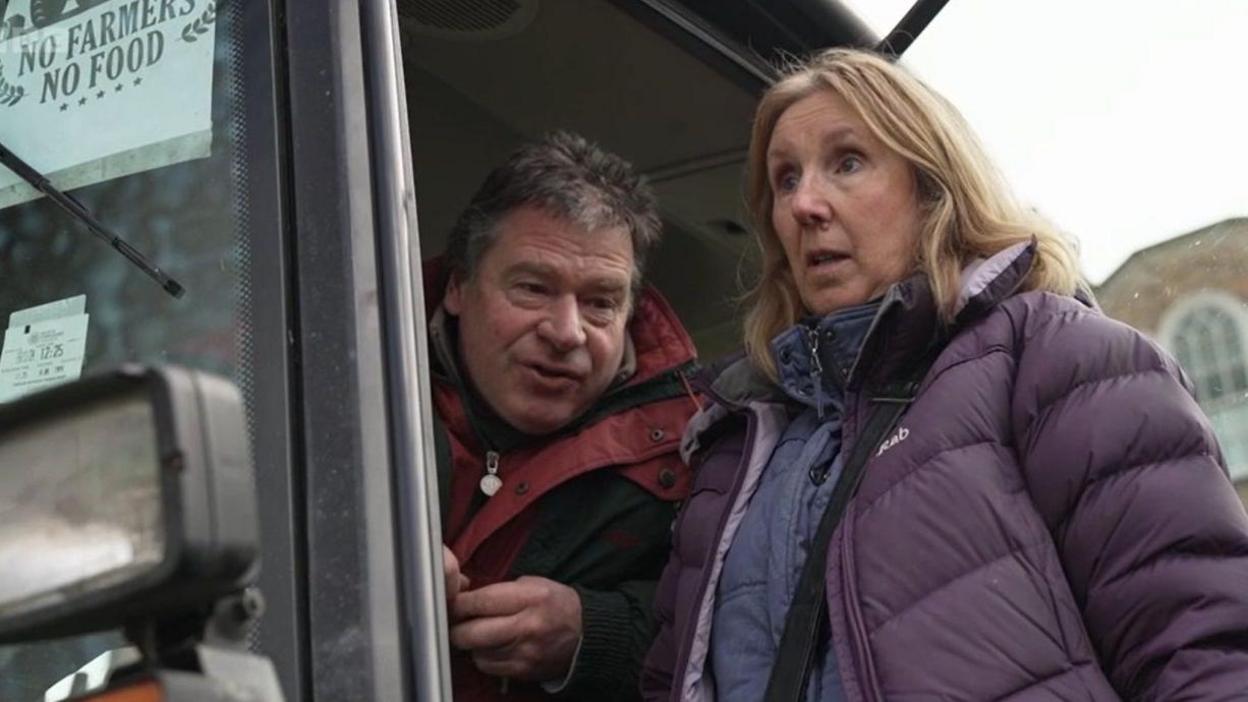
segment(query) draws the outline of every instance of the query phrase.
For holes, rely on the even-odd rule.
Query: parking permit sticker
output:
[[[0,356],[0,402],[6,402],[34,391],[79,378],[84,358],[89,315],[85,313],[85,296],[81,295],[16,312],[11,315]]]

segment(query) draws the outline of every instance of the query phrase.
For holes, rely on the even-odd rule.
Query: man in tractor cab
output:
[[[691,481],[677,451],[686,423],[698,404],[685,379],[696,359],[693,343],[665,299],[641,282],[646,254],[659,239],[661,226],[653,194],[627,162],[570,133],[557,133],[520,149],[488,176],[452,230],[445,256],[425,264],[437,438],[455,696],[457,700],[579,698],[637,698],[638,670],[653,634],[651,599],[669,549],[670,525]]]

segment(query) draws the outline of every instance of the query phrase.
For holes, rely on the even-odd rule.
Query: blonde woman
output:
[[[954,109],[903,69],[870,53],[836,48],[792,69],[760,101],[750,145],[748,195],[764,266],[746,321],[745,357],[710,376],[705,387],[713,403],[690,423],[683,450],[697,471],[693,491],[678,520],[672,554],[655,598],[661,628],[643,675],[643,693],[652,700],[1115,699],[1228,699],[1248,694],[1248,520],[1227,478],[1219,449],[1175,362],[1144,336],[1102,315],[1080,287],[1075,256],[1066,240],[1011,200]]]

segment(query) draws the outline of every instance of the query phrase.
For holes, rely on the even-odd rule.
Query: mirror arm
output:
[[[194,648],[202,640],[209,616],[208,612],[197,612],[175,617],[146,618],[129,623],[124,628],[125,638],[139,650],[144,666],[178,670],[195,671],[198,667],[194,657]]]
[[[264,612],[264,600],[258,588],[252,586],[223,597],[208,609],[190,611],[176,617],[167,616],[140,619],[127,625],[124,630],[125,636],[140,652],[144,660],[157,667],[198,672],[201,667],[197,658],[197,645],[205,643],[217,648],[243,651],[247,650],[247,633]]]
[[[203,636],[203,642],[219,647],[246,650],[248,634],[263,615],[266,605],[262,594],[258,587],[250,586],[221,600],[215,606]]]
[[[219,699],[224,690],[245,690],[251,699],[261,702],[283,702],[284,698],[271,660],[248,651],[247,634],[263,613],[265,600],[253,585],[219,599],[211,608],[177,617],[149,618],[132,622],[125,627],[125,636],[139,651],[111,669],[103,687],[79,698],[85,701],[113,699],[108,693],[145,680],[165,680],[178,675],[180,691],[202,690],[204,699]]]

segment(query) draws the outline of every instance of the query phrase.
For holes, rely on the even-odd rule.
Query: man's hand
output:
[[[534,681],[559,681],[567,675],[579,644],[582,627],[580,596],[573,588],[545,578],[525,576],[515,581],[496,584],[461,593],[452,604],[451,642],[454,646],[471,652],[477,668],[488,675]]]
[[[444,544],[443,549],[444,571],[446,597],[448,603],[454,602],[457,596],[461,591],[466,590],[470,583],[468,577],[461,573],[458,560],[452,551]]]

